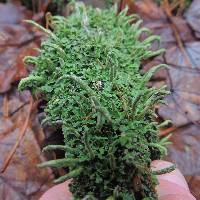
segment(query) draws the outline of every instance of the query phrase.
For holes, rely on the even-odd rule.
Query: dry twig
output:
[[[22,139],[26,132],[29,122],[30,118],[33,105],[33,100],[31,96],[30,99],[31,97],[30,101],[29,108],[26,120],[23,127],[22,128],[18,136],[17,140],[13,146],[8,154],[7,158],[6,158],[2,168],[0,171],[0,173],[3,173],[7,168],[10,162],[16,151],[16,150],[20,143]]]
[[[190,68],[193,68],[191,63],[190,60],[190,59],[185,49],[181,38],[177,27],[173,17],[171,8],[168,0],[164,0],[163,3],[163,8],[171,24],[170,24],[177,42],[178,46],[183,54],[184,57],[186,62]]]

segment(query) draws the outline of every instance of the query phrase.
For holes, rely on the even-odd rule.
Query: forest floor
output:
[[[39,48],[41,40],[44,36],[41,32],[23,22],[24,19],[32,19],[40,23],[43,21],[44,14],[48,6],[47,4],[41,4],[38,10],[30,11],[15,0],[8,3],[0,3],[0,155],[0,166],[1,170],[0,179],[0,200],[37,200],[42,193],[52,186],[52,181],[54,177],[64,173],[62,170],[41,169],[37,168],[37,164],[49,158],[55,157],[55,154],[42,154],[41,149],[46,143],[50,143],[58,141],[62,138],[61,134],[55,135],[56,130],[50,127],[42,128],[39,122],[42,114],[38,108],[40,101],[33,101],[29,91],[18,93],[17,88],[20,79],[27,76],[32,69],[24,66],[23,61],[24,56],[29,55],[37,55],[35,48]],[[150,85],[158,87],[166,83],[172,93],[166,98],[168,106],[159,106],[156,108],[160,120],[167,119],[171,119],[173,123],[168,128],[160,130],[160,137],[172,134],[170,140],[174,143],[168,147],[169,156],[165,159],[175,162],[185,176],[193,195],[200,200],[200,88],[200,0],[193,0],[189,7],[184,10],[181,4],[178,0],[171,4],[166,0],[159,6],[152,0],[142,0],[134,2],[130,0],[125,0],[120,3],[121,10],[127,3],[129,6],[129,13],[138,13],[144,21],[144,26],[150,28],[153,33],[161,36],[161,46],[166,49],[164,55],[156,57],[148,62],[144,62],[142,70],[146,70],[155,65],[162,63],[168,64],[171,68],[162,70],[151,79]],[[90,3],[94,3],[99,2],[90,0]]]

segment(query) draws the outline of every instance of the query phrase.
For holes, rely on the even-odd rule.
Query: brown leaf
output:
[[[27,69],[22,62],[23,58],[27,55],[36,55],[37,52],[32,49],[38,47],[37,40],[39,36],[31,31],[33,30],[24,24],[19,24],[23,18],[30,18],[31,14],[30,11],[25,10],[25,8],[19,5],[9,4],[0,4],[0,93],[4,93],[10,89],[12,83],[19,80],[23,77],[27,76]]]
[[[177,129],[179,130],[174,131],[172,136],[170,139],[173,143],[169,148],[169,153],[170,159],[176,163],[181,170],[184,175],[190,175],[190,176],[194,175],[198,175],[200,172],[200,140],[199,127],[194,125],[188,125],[188,126]]]
[[[195,32],[196,37],[200,38],[200,1],[198,0],[193,0],[193,1],[189,8],[185,14],[186,19],[189,24]]]
[[[184,125],[191,122],[196,122],[200,120],[200,66],[200,61],[199,57],[200,49],[200,42],[185,43],[185,48],[188,55],[192,64],[192,69],[187,64],[184,56],[179,48],[175,46],[168,49],[165,56],[166,63],[172,67],[168,71],[170,88],[172,92],[171,95],[166,98],[167,102],[168,102],[169,106],[164,106],[160,108],[159,113],[163,118],[168,118],[172,119],[174,124],[178,126]]]
[[[7,24],[15,24],[20,23],[22,19],[27,18],[31,18],[32,14],[30,10],[29,12],[25,7],[21,6],[16,3],[17,4],[10,3],[4,4],[0,3],[0,24],[4,23]]]
[[[141,18],[146,22],[144,23],[153,22],[155,19],[158,23],[160,21],[162,24],[163,20],[166,20],[166,16],[164,12],[155,2],[156,1],[150,0],[144,0],[133,2],[135,1],[128,1],[133,3],[131,4],[134,4],[130,10],[132,13],[137,12]]]
[[[137,13],[142,18],[144,22],[144,26],[149,28],[152,30],[153,34],[160,35],[161,37],[161,42],[162,40],[161,46],[167,48],[171,47],[172,45],[176,45],[177,40],[174,34],[174,31],[171,26],[171,23],[166,15],[165,11],[154,2],[156,1],[150,0],[139,0],[141,1],[137,1],[133,4],[136,6],[132,9],[132,13]],[[180,39],[184,42],[195,40],[192,34],[192,32],[186,21],[186,20],[181,17],[173,17],[173,22],[174,22],[178,32],[179,32]]]
[[[37,51],[33,49],[39,46],[35,43],[33,42],[28,44],[22,48],[13,47],[7,48],[0,54],[0,93],[3,93],[9,90],[11,86],[12,83],[19,80],[23,77],[27,76],[28,75],[27,68],[24,64],[23,62],[23,58],[27,55],[36,55],[37,53]]]
[[[16,47],[24,44],[34,39],[34,35],[27,30],[27,29],[24,25],[25,25],[23,22],[23,25],[16,24],[1,24],[0,22],[0,50],[1,52],[4,51],[4,48],[10,46],[16,46]]]
[[[50,183],[53,178],[53,175],[51,170],[47,168],[42,170],[37,168],[37,164],[46,160],[41,153],[41,150],[36,139],[36,135],[41,134],[42,130],[40,126],[40,131],[34,133],[30,122],[24,136],[12,159],[10,164],[7,169],[4,173],[0,175],[0,196],[4,199],[10,199],[14,200],[18,199],[23,200],[37,200],[42,193],[50,187]],[[1,155],[0,162],[1,167],[8,153],[14,144],[18,136],[20,131],[23,126],[27,116],[28,106],[27,104],[19,110],[9,118],[0,118],[0,149]],[[22,96],[15,92],[9,96],[9,114],[13,113],[13,111],[17,109],[24,103],[21,97]],[[36,117],[33,113],[32,116],[34,118]],[[16,127],[13,130],[12,127]],[[17,94],[19,95],[12,95]]]
[[[189,185],[190,190],[193,195],[199,200],[200,198],[200,192],[199,188],[200,182],[200,176],[198,175],[196,176],[186,176],[186,179]]]

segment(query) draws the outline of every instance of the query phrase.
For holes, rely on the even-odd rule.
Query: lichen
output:
[[[155,174],[150,167],[151,161],[160,158],[166,151],[166,140],[159,140],[158,133],[159,125],[155,120],[156,115],[154,108],[155,104],[164,103],[163,98],[168,92],[165,86],[159,89],[145,86],[155,72],[166,66],[162,65],[153,67],[145,74],[140,72],[141,61],[160,54],[165,50],[159,48],[160,37],[150,35],[150,30],[141,27],[142,21],[135,16],[127,16],[127,9],[118,14],[116,7],[104,10],[84,6],[80,3],[73,5],[74,11],[69,17],[56,16],[52,18],[51,31],[36,25],[47,34],[47,38],[42,42],[39,57],[27,57],[25,61],[34,65],[34,69],[30,76],[19,83],[19,89],[29,88],[35,95],[40,94],[47,103],[45,110],[47,117],[45,121],[54,124],[61,123],[66,145],[50,145],[43,150],[62,149],[65,153],[65,158],[42,163],[40,167],[65,167],[70,172],[55,181],[62,182],[73,177],[70,187],[74,200],[85,199],[112,200],[121,199],[126,200],[157,199],[155,188],[157,183]],[[152,42],[158,42],[158,50],[151,50]],[[146,38],[142,40],[140,38],[141,34],[145,34]]]

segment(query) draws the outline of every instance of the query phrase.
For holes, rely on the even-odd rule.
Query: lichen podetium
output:
[[[159,36],[151,36],[149,29],[140,27],[142,22],[135,15],[127,16],[126,9],[118,14],[115,7],[105,10],[95,9],[79,3],[73,5],[74,11],[70,16],[66,17],[57,16],[53,17],[51,27],[53,31],[48,30],[33,22],[36,26],[46,32],[47,38],[42,42],[39,57],[26,57],[24,62],[35,65],[33,72],[19,83],[19,89],[29,88],[34,95],[40,94],[47,103],[45,110],[47,116],[45,120],[55,125],[62,122],[62,129],[65,140],[65,145],[48,145],[44,150],[62,149],[65,153],[65,158],[44,162],[39,166],[63,167],[68,169],[69,173],[59,178],[54,182],[62,182],[73,177],[70,187],[74,200],[86,199],[111,200],[126,200],[157,199],[155,188],[157,182],[156,177],[150,167],[151,161],[160,158],[166,151],[165,146],[166,140],[159,140],[158,130],[161,125],[155,122],[155,115],[154,104],[163,103],[163,98],[168,92],[165,86],[159,89],[146,87],[146,84],[155,72],[166,65],[155,66],[143,75],[140,71],[141,61],[162,53],[164,49],[151,50],[152,43],[160,40]],[[140,41],[140,35],[145,32],[147,37]]]

